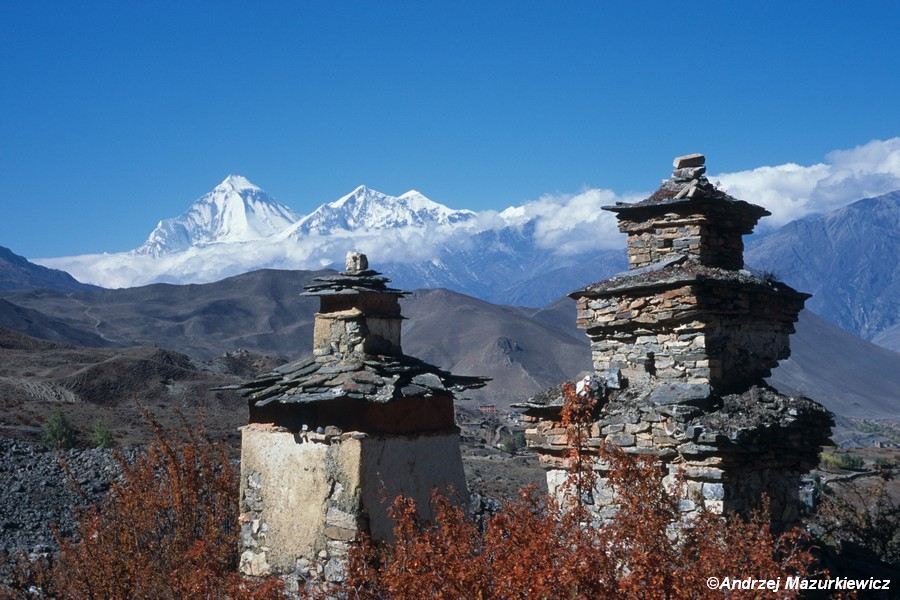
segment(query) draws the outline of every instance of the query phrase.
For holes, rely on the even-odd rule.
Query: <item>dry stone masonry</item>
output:
[[[320,297],[320,311],[315,315],[313,356],[283,366],[240,387],[249,398],[250,423],[242,429],[240,506],[241,532],[241,572],[251,576],[282,574],[294,591],[306,582],[341,581],[349,544],[363,530],[379,541],[390,537],[392,525],[386,511],[392,499],[401,494],[414,498],[427,518],[431,491],[435,488],[461,501],[467,497],[453,405],[455,391],[484,385],[484,378],[456,376],[402,353],[400,299],[404,292],[387,287],[388,280],[369,268],[365,254],[349,253],[344,272],[315,279],[304,294]]]
[[[744,512],[759,505],[764,495],[770,498],[773,524],[780,527],[798,518],[800,476],[817,465],[820,448],[828,442],[833,421],[830,414],[813,400],[783,396],[763,383],[773,367],[790,355],[789,337],[807,296],[774,279],[744,269],[742,235],[750,233],[758,220],[769,213],[761,207],[731,197],[706,180],[704,155],[695,154],[676,158],[673,173],[654,194],[642,202],[603,207],[616,214],[620,230],[628,234],[629,270],[570,294],[577,302],[577,323],[589,335],[600,406],[587,446],[612,445],[632,454],[656,455],[668,473],[662,483],[672,490],[682,481],[680,507],[688,518],[698,510]],[[550,491],[560,496],[566,476],[566,432],[561,423],[562,389],[554,389],[524,402],[528,444],[541,454]],[[596,462],[600,477],[592,499],[599,520],[613,517],[616,502],[603,476],[603,463]]]

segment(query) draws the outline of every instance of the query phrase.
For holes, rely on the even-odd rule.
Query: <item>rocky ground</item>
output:
[[[0,488],[5,491],[0,497],[0,557],[19,553],[38,554],[54,550],[56,533],[66,538],[75,532],[77,511],[103,498],[121,471],[112,449],[74,449],[48,452],[40,443],[0,437]],[[468,442],[463,445],[463,460],[469,486],[476,512],[490,511],[496,504],[495,499],[511,498],[519,488],[529,484],[543,485],[543,473],[535,456],[521,451],[514,454],[480,443]],[[131,460],[137,450],[133,448],[120,451]]]
[[[47,451],[37,444],[0,437],[0,487],[4,492],[0,497],[0,553],[12,554],[21,551],[32,553],[46,552],[55,547],[54,530],[64,537],[72,535],[75,529],[75,517],[77,510],[101,499],[119,475],[120,469],[112,451],[101,449],[75,449],[60,451]],[[133,455],[133,451],[125,451],[122,456]]]

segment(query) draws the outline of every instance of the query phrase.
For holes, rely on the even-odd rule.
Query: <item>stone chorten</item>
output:
[[[744,270],[742,235],[750,233],[759,219],[769,214],[764,208],[731,197],[706,180],[703,154],[675,158],[673,175],[653,194],[642,202],[603,207],[616,214],[620,230],[626,233],[630,270],[570,294],[577,302],[577,323],[589,336],[601,406],[588,445],[611,444],[629,453],[657,455],[669,472],[663,483],[670,487],[679,472],[686,484],[681,509],[687,514],[701,507],[715,512],[744,511],[758,505],[763,494],[769,496],[775,525],[791,522],[798,516],[800,476],[816,466],[822,445],[828,443],[833,419],[825,409],[809,399],[783,396],[763,383],[773,368],[790,354],[789,336],[808,296],[778,281]],[[566,435],[560,424],[561,392],[553,389],[520,405],[533,426],[527,433],[528,444],[541,454],[551,492],[558,493],[565,476]],[[614,499],[601,474],[594,498],[596,511],[602,519],[614,514]]]
[[[365,254],[349,253],[344,273],[316,278],[303,294],[320,297],[320,311],[315,315],[313,356],[287,364],[240,387],[249,400],[249,424],[242,428],[240,506],[241,532],[241,571],[248,575],[280,574],[294,580],[341,580],[348,543],[361,531],[367,531],[377,540],[390,536],[392,523],[385,512],[393,498],[401,494],[415,498],[426,516],[433,488],[464,499],[466,488],[453,409],[454,391],[485,385],[484,378],[456,376],[402,353],[400,298],[404,292],[387,287],[388,280],[369,268]]]

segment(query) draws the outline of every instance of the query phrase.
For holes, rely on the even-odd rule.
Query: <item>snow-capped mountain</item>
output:
[[[183,251],[189,248],[214,243],[243,242],[265,238],[282,231],[296,222],[299,217],[288,207],[278,202],[244,177],[239,175],[229,175],[210,192],[197,199],[183,215],[160,221],[141,246],[132,251],[136,254],[156,256]]]
[[[36,259],[41,264],[65,270],[83,281],[107,287],[131,287],[154,283],[204,283],[262,268],[289,269],[317,269],[342,266],[345,253],[352,248],[368,253],[374,265],[406,288],[445,287],[497,302],[541,305],[570,290],[624,267],[622,244],[612,218],[595,207],[612,200],[612,193],[591,191],[567,198],[547,198],[502,212],[458,210],[433,201],[414,189],[395,197],[361,185],[340,199],[323,204],[302,219],[244,178],[233,174],[197,201],[180,217],[161,221],[143,245],[129,252]],[[585,246],[571,250],[573,241]]]
[[[404,227],[421,227],[431,225],[451,225],[474,218],[477,214],[468,210],[454,210],[429,199],[416,190],[411,190],[399,196],[391,196],[361,185],[350,193],[332,202],[324,204],[292,226],[287,235],[296,238],[305,234],[314,233],[326,235],[339,231],[380,230]]]

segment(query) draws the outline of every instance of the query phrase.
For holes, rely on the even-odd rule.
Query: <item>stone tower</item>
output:
[[[832,421],[828,412],[812,400],[782,396],[763,382],[780,360],[790,356],[789,337],[807,296],[768,276],[744,270],[742,236],[751,232],[759,219],[769,214],[763,207],[732,198],[707,181],[702,154],[675,158],[673,175],[652,195],[642,202],[603,207],[616,214],[620,230],[628,234],[627,249],[630,270],[570,294],[577,302],[577,323],[589,336],[595,374],[599,382],[601,405],[589,445],[599,446],[604,441],[629,453],[657,455],[670,473],[663,482],[670,485],[679,473],[686,483],[681,508],[687,513],[699,509],[743,512],[757,505],[765,493],[770,499],[774,524],[781,525],[798,517],[799,477],[817,465],[820,448],[828,442]],[[546,393],[522,405],[533,426],[527,434],[530,445],[542,454],[551,491],[557,492],[564,479],[565,435],[559,435],[561,394]],[[612,516],[614,500],[601,473],[594,500],[600,518]]]
[[[349,253],[345,272],[315,279],[304,294],[320,297],[320,311],[315,315],[313,357],[287,364],[240,387],[249,398],[249,424],[242,428],[240,505],[241,533],[241,572],[255,576],[277,574],[287,577],[289,585],[302,580],[341,580],[348,543],[364,530],[377,540],[389,537],[393,526],[385,511],[398,494],[414,498],[427,517],[431,490],[436,489],[462,500],[466,490],[453,405],[454,391],[485,384],[482,378],[456,376],[402,353],[400,298],[404,292],[387,287],[388,280],[369,268],[365,254]]]

